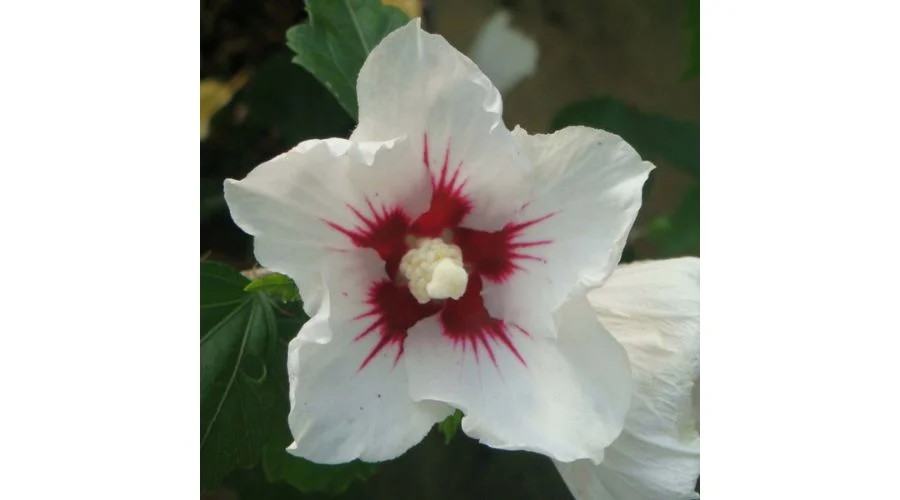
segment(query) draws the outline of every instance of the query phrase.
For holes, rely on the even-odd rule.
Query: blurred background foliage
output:
[[[244,177],[254,166],[309,138],[347,137],[355,125],[355,94],[329,84],[329,60],[310,49],[337,30],[346,9],[364,9],[367,33],[376,38],[411,15],[423,15],[426,29],[443,35],[465,53],[485,21],[500,8],[510,12],[513,26],[536,41],[540,52],[537,72],[504,93],[505,118],[510,129],[518,123],[532,133],[549,132],[573,124],[602,128],[623,136],[644,158],[658,165],[645,188],[644,206],[627,245],[624,260],[699,255],[699,0],[427,0],[383,0],[403,10],[383,10],[378,0],[312,0],[313,24],[308,24],[306,3],[299,0],[201,0],[201,440],[201,479],[206,499],[470,499],[475,498],[552,499],[571,498],[549,459],[532,453],[491,450],[455,431],[459,418],[436,427],[426,440],[401,458],[381,464],[316,465],[287,455],[283,450],[290,440],[285,418],[287,413],[286,345],[306,319],[298,303],[290,301],[296,290],[277,276],[253,284],[237,271],[253,268],[252,241],[231,222],[222,194],[223,179]],[[358,69],[365,56],[345,39],[334,39],[343,45],[345,67]]]

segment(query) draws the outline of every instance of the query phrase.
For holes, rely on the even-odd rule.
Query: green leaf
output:
[[[690,79],[695,77],[699,77],[700,71],[700,4],[699,0],[687,0],[687,20],[686,25],[689,39],[688,62],[688,67],[684,75],[685,79]]]
[[[292,302],[300,299],[299,292],[295,283],[288,277],[282,274],[276,273],[271,273],[254,279],[243,289],[248,292],[260,292],[274,297],[278,297],[283,302]]]
[[[408,22],[408,17],[397,8],[384,5],[378,0],[307,0],[309,22],[290,28],[287,32],[287,44],[296,54],[293,61],[307,69],[331,91],[350,116],[356,119],[358,108],[356,89],[358,73],[371,50],[389,33]]]
[[[463,416],[463,413],[457,409],[453,414],[448,417],[438,425],[439,430],[444,436],[445,444],[449,444],[459,429],[461,420]]]
[[[674,166],[699,179],[700,128],[698,123],[684,122],[660,115],[645,113],[618,100],[604,97],[574,103],[562,109],[553,120],[552,129],[557,130],[572,125],[582,125],[602,129],[619,135],[632,145],[645,160],[654,161],[661,159],[669,161]]]
[[[658,217],[651,223],[649,236],[656,243],[660,257],[669,257],[683,255],[699,255],[700,249],[700,188],[697,184],[687,192],[675,213],[670,217]]]
[[[288,394],[286,384],[286,345],[278,336],[278,325],[270,299],[263,294],[243,292],[249,281],[234,269],[220,263],[202,262],[200,271],[201,283],[200,321],[201,377],[201,489],[207,490],[218,485],[225,476],[236,467],[252,467],[258,460],[274,426],[283,424],[288,411]]]
[[[346,464],[330,465],[318,464],[289,454],[285,451],[286,446],[273,443],[267,444],[263,457],[263,467],[268,480],[272,482],[284,481],[303,493],[323,493],[331,495],[337,495],[346,491],[355,480],[367,480],[376,472],[378,464],[361,462],[357,460]]]

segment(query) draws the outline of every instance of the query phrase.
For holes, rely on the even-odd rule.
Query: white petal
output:
[[[547,319],[539,316],[548,308],[554,309],[562,304],[578,282],[580,274],[586,268],[595,267],[588,284],[595,287],[612,271],[619,260],[627,238],[641,204],[642,187],[653,165],[643,161],[634,149],[618,136],[600,130],[583,127],[568,127],[549,135],[529,135],[519,127],[512,133],[535,164],[531,200],[515,222],[520,224],[535,221],[520,233],[519,241],[537,243],[520,251],[530,256],[517,262],[522,269],[503,283],[485,284],[487,307],[495,317],[514,319],[526,328],[546,329]]]
[[[566,304],[558,313],[560,334],[558,339],[550,339],[545,336],[528,336],[513,328],[509,328],[509,337],[522,360],[500,342],[491,342],[492,359],[483,347],[477,357],[471,346],[464,349],[465,343],[456,344],[442,334],[437,319],[433,317],[423,321],[411,331],[406,344],[406,362],[410,375],[410,390],[414,399],[443,401],[461,409],[465,415],[462,421],[462,430],[487,445],[498,449],[535,451],[563,461],[585,458],[597,462],[602,460],[604,450],[620,433],[628,407],[631,385],[627,357],[623,349],[599,323],[586,300],[582,298]]]
[[[365,311],[366,284],[385,277],[383,266],[374,251],[352,251],[345,260],[349,264],[342,268],[327,267],[326,282],[336,284],[335,288],[329,288],[316,315],[305,324],[301,333],[290,345],[288,362],[291,407],[289,423],[295,442],[287,449],[290,453],[320,463],[332,464],[348,462],[357,458],[371,462],[396,458],[423,439],[434,424],[446,418],[454,410],[445,404],[431,401],[415,402],[410,398],[406,370],[396,362],[396,352],[389,349],[382,350],[362,367],[363,363],[372,352],[379,339],[376,334],[358,338],[359,332],[366,327],[354,319]],[[332,338],[328,343],[312,343],[304,338]]]
[[[371,217],[370,202],[374,208],[399,207],[409,212],[412,217],[424,210],[428,200],[422,192],[427,186],[427,177],[418,169],[398,159],[408,156],[409,144],[401,140],[376,143],[355,143],[342,139],[307,140],[293,149],[257,167],[243,180],[228,179],[225,184],[225,198],[235,222],[241,229],[255,237],[255,253],[259,262],[268,269],[288,275],[297,283],[308,314],[314,314],[322,297],[319,272],[323,258],[354,247],[351,239],[334,228],[329,222],[351,230],[363,224],[350,207]]]
[[[698,418],[695,405],[694,382],[699,376],[699,258],[686,258],[640,263],[619,267],[602,288],[589,292],[588,297],[602,321],[625,347],[634,371],[635,390],[623,433],[607,451],[605,461],[598,467],[583,460],[570,464],[557,463],[558,469],[577,500],[644,500],[697,498],[694,490],[699,474],[700,460]]]
[[[487,20],[478,33],[470,51],[472,58],[498,88],[501,93],[505,93],[515,87],[522,80],[534,74],[537,66],[538,56],[538,46],[533,38],[510,26],[511,17],[509,11],[500,9]]]
[[[530,167],[527,159],[522,156],[502,120],[502,101],[498,91],[472,61],[452,47],[444,38],[424,32],[416,19],[386,36],[372,51],[361,69],[358,79],[359,125],[351,137],[355,140],[384,140],[403,135],[409,138],[416,149],[409,161],[421,167],[425,157],[432,175],[439,179],[445,162],[450,175],[459,170],[458,184],[464,183],[463,194],[473,202],[473,210],[462,225],[476,229],[495,230],[507,222],[524,201],[525,189],[524,177]]]

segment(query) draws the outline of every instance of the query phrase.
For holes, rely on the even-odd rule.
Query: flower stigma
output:
[[[457,300],[462,297],[466,290],[468,283],[468,274],[463,264],[461,250],[457,245],[451,244],[440,238],[423,238],[416,241],[414,247],[407,252],[402,258],[399,267],[400,273],[407,279],[409,289],[414,298],[421,304],[425,304],[432,300],[452,299]]]

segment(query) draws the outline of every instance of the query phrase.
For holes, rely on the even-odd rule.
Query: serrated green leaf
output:
[[[649,236],[656,243],[660,257],[670,257],[682,255],[699,255],[700,249],[700,189],[698,185],[690,189],[685,195],[676,211],[671,217],[660,217],[651,222]]]
[[[236,467],[252,467],[258,460],[274,426],[284,421],[288,410],[286,379],[286,346],[279,338],[276,317],[270,299],[263,294],[243,292],[249,281],[234,269],[220,263],[201,262],[201,336],[200,341],[201,363],[201,488],[207,490],[218,485],[225,476]]]
[[[283,302],[290,302],[298,300],[300,298],[298,289],[295,283],[288,277],[279,273],[270,273],[255,279],[244,288],[245,292],[260,292],[270,296],[278,298]]]
[[[453,414],[448,417],[438,425],[438,429],[444,436],[445,444],[449,444],[459,429],[461,420],[463,416],[463,413],[457,409]]]
[[[698,123],[685,122],[656,114],[645,113],[618,100],[604,97],[574,103],[564,108],[557,114],[552,123],[552,129],[556,130],[573,125],[582,125],[602,129],[619,135],[632,145],[645,160],[654,161],[661,159],[667,160],[674,166],[698,179],[699,177],[700,128]]]
[[[357,119],[358,105],[356,91],[356,83],[359,71],[369,53],[387,34],[408,22],[408,17],[400,9],[384,5],[378,0],[307,0],[309,22],[290,28],[287,32],[287,44],[295,53],[294,62],[304,67],[330,90],[352,118]]]
[[[377,470],[378,464],[361,462],[357,460],[346,464],[330,465],[319,464],[288,454],[285,445],[273,443],[267,444],[263,458],[263,467],[268,480],[272,482],[284,481],[303,493],[322,493],[330,495],[337,495],[346,491],[353,482],[370,478]]]

